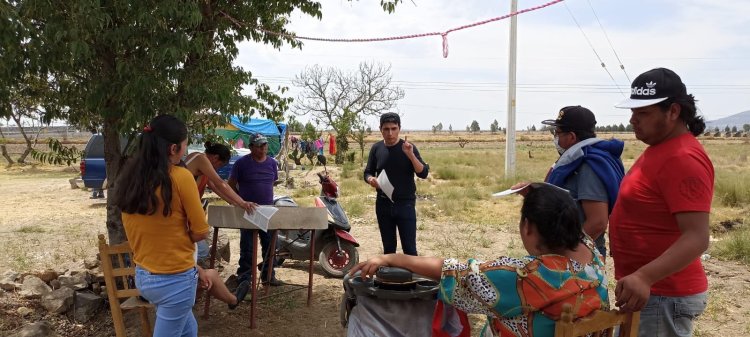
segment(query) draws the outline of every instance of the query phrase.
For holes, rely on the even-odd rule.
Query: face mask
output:
[[[554,137],[554,144],[556,148],[558,153],[561,155],[565,152],[566,149],[562,148],[559,143],[559,137],[560,136],[556,135]]]

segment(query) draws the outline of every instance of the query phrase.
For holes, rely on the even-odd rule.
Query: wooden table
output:
[[[208,210],[208,223],[214,227],[213,243],[210,254],[210,268],[214,268],[217,244],[218,232],[220,228],[246,229],[252,230],[251,277],[251,307],[250,311],[251,329],[256,327],[255,319],[257,300],[257,282],[258,272],[257,268],[258,234],[259,229],[243,217],[244,209],[232,206],[216,205],[209,205]],[[269,220],[268,230],[273,232],[271,246],[269,252],[274,253],[276,230],[280,229],[287,230],[311,230],[310,238],[314,238],[315,230],[328,229],[327,208],[315,207],[277,207],[278,211]],[[311,306],[313,279],[314,253],[315,249],[313,240],[310,245],[310,258],[308,271],[307,298],[307,306]],[[205,303],[204,316],[208,318],[210,305],[210,295],[207,294]],[[268,274],[272,274],[272,268]]]

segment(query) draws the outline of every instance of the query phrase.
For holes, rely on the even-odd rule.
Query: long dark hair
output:
[[[116,185],[116,204],[124,213],[151,215],[156,213],[158,206],[158,199],[156,195],[157,188],[161,186],[161,198],[164,204],[163,213],[165,217],[171,214],[172,183],[169,173],[171,165],[169,161],[170,147],[175,144],[179,147],[182,141],[187,140],[187,129],[185,123],[172,115],[161,115],[154,118],[144,130],[140,137],[137,151],[120,172]]]
[[[663,111],[667,111],[673,102],[681,106],[680,119],[686,123],[689,131],[695,136],[699,136],[705,131],[706,125],[703,117],[697,114],[696,100],[692,94],[687,94],[676,97],[671,97],[668,99],[656,104]]]
[[[544,183],[532,183],[524,199],[521,211],[522,219],[526,219],[535,225],[541,237],[542,242],[546,248],[555,251],[561,249],[575,250],[583,239],[584,235],[576,203],[566,190]]]

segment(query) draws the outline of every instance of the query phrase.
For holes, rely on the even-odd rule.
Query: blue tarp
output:
[[[250,134],[260,133],[266,136],[280,136],[282,139],[286,129],[286,124],[280,123],[276,123],[268,119],[252,118],[246,123],[242,123],[239,118],[234,116],[230,118],[231,124],[242,132]]]

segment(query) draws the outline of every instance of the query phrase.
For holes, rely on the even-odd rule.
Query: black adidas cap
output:
[[[687,94],[686,87],[679,76],[671,70],[664,68],[655,68],[640,75],[634,80],[631,86],[631,97],[614,106],[618,108],[636,108],[643,107],[659,103],[669,98],[682,96]]]

